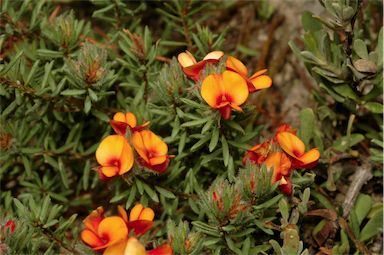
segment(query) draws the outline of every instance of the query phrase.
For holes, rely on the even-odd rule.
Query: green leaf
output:
[[[312,13],[307,11],[304,11],[301,17],[301,20],[304,30],[308,32],[315,32],[322,29],[322,25],[318,20],[314,18]]]
[[[143,186],[145,191],[153,201],[158,203],[159,201],[159,199],[155,191],[148,185],[144,183],[143,182]]]
[[[253,206],[254,209],[257,210],[268,208],[278,203],[279,200],[283,197],[285,196],[282,194],[278,194],[278,195],[261,204]]]
[[[81,95],[86,93],[86,90],[84,89],[67,89],[63,91],[59,94],[66,96],[76,96]]]
[[[355,211],[358,223],[359,226],[368,214],[372,207],[372,200],[371,196],[364,194],[361,193],[357,198],[355,205],[354,210]]]
[[[366,108],[373,113],[377,113],[379,114],[383,113],[383,104],[378,103],[374,102],[369,102],[365,104],[364,105],[365,109]]]
[[[368,52],[367,47],[364,41],[360,39],[355,39],[353,43],[353,49],[360,58],[364,59],[368,59]]]
[[[68,189],[69,189],[69,185],[67,173],[61,158],[58,158],[58,169],[60,173],[61,178],[65,188]]]
[[[171,199],[175,199],[176,197],[173,193],[165,189],[158,186],[155,186],[155,189],[162,195],[167,198]]]
[[[367,223],[361,231],[360,234],[359,240],[362,241],[366,241],[378,234],[383,232],[383,210],[381,207],[381,210],[377,211],[377,213],[373,215],[373,216]]]
[[[311,108],[305,108],[307,109],[303,109],[300,113],[300,128],[298,134],[298,135],[304,143],[307,148],[309,147],[309,141],[313,138],[315,126],[315,116]]]
[[[345,152],[347,150],[351,147],[359,143],[364,140],[364,136],[361,134],[351,134],[348,142],[348,136],[344,136],[336,140],[332,146],[335,150],[337,150],[341,152]]]
[[[333,86],[333,89],[340,95],[344,97],[350,98],[354,100],[358,100],[358,98],[356,94],[348,84],[343,84],[345,85]]]
[[[223,154],[224,165],[227,166],[228,166],[230,153],[229,154],[229,149],[228,144],[224,135],[222,135],[221,138],[221,142],[222,146]]]
[[[209,146],[209,151],[211,152],[215,149],[219,139],[219,135],[220,133],[218,128],[214,128],[212,132],[212,135],[211,140]]]

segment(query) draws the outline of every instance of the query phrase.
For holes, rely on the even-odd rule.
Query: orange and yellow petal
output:
[[[285,152],[291,156],[296,159],[300,157],[304,154],[305,150],[305,146],[303,142],[295,135],[289,132],[281,132],[276,135],[276,137],[278,142],[280,146]]]
[[[136,204],[131,210],[129,216],[129,221],[133,221],[138,220],[141,213],[143,209],[144,208],[142,204],[138,203],[140,204]]]
[[[119,168],[116,166],[101,166],[99,169],[104,176],[109,178],[114,176],[118,175],[119,171]]]
[[[134,158],[133,151],[131,147],[128,143],[129,142],[125,141],[122,152],[121,153],[120,160],[119,175],[121,175],[129,171],[132,167],[134,162]]]
[[[126,211],[123,206],[118,205],[118,212],[121,218],[127,223],[128,221],[128,216]]]
[[[269,155],[264,162],[268,168],[272,168],[276,175],[277,174],[281,175],[285,175],[289,174],[289,171],[291,167],[291,162],[287,156],[284,153],[280,152],[274,152]]]
[[[96,248],[104,245],[103,241],[100,239],[98,235],[97,235],[92,231],[88,229],[86,229],[82,231],[80,236],[81,236],[82,241],[92,248]]]
[[[97,232],[97,235],[107,242],[104,245],[99,247],[95,247],[95,249],[102,249],[117,243],[118,242],[123,240],[128,234],[128,229],[125,222],[124,221],[121,217],[116,216],[112,216],[104,219],[100,222]]]
[[[103,253],[103,255],[124,255],[124,253],[127,243],[127,239],[123,239],[123,240],[113,245],[107,247]]]
[[[154,249],[151,250],[147,252],[147,255],[172,255],[173,253],[172,247],[168,244],[164,244],[160,246],[159,246]]]
[[[146,251],[144,246],[135,238],[132,237],[128,239],[127,243],[125,248],[124,255],[146,255]]]
[[[238,106],[244,103],[247,99],[249,94],[247,85],[246,81],[243,77],[236,73],[231,71],[224,71],[222,75],[222,84],[223,92],[228,100],[229,101],[233,104]]]
[[[296,159],[301,162],[301,167],[305,167],[313,165],[313,163],[317,163],[320,157],[320,153],[318,149],[316,148],[310,150],[300,157]]]
[[[102,206],[101,206],[94,210],[83,220],[83,224],[84,224],[86,228],[94,232],[97,232],[97,229],[100,223],[104,218],[104,210]]]
[[[196,59],[193,56],[189,51],[185,51],[187,52],[180,53],[177,58],[179,63],[182,67],[188,67],[193,65],[197,63]]]
[[[202,59],[205,60],[218,60],[225,54],[221,51],[214,51],[209,53]]]
[[[135,132],[132,136],[132,142],[135,149],[140,156],[145,162],[150,164],[152,158],[161,157],[163,157],[167,155],[168,151],[168,147],[166,143],[158,136],[151,131],[149,130],[143,130],[139,132]]]
[[[218,98],[222,96],[223,92],[223,90],[221,84],[222,76],[217,74],[211,74],[204,79],[202,83],[201,90],[201,94],[202,98],[206,101],[207,104],[214,108],[218,108],[218,104],[219,104]]]
[[[148,207],[149,208],[144,208],[141,212],[139,218],[141,220],[153,221],[155,215],[153,210],[152,209]]]
[[[114,114],[113,119],[113,120],[122,122],[126,122],[126,118],[124,113],[122,112],[118,112]]]
[[[255,90],[255,91],[268,88],[272,85],[272,80],[269,76],[265,75],[260,75],[262,76],[253,77],[255,78],[250,78],[249,80],[252,84]]]
[[[98,163],[103,166],[107,166],[110,165],[111,161],[115,160],[119,160],[122,151],[125,143],[127,143],[126,138],[120,135],[110,135],[103,139],[101,143],[99,145],[96,151],[96,158]]]
[[[244,77],[247,77],[248,73],[248,71],[245,65],[239,60],[229,55],[226,61],[226,65],[227,69],[231,70],[237,73],[238,73]]]
[[[132,128],[136,127],[137,123],[137,120],[135,115],[131,112],[127,112],[125,115],[125,119],[127,124]]]

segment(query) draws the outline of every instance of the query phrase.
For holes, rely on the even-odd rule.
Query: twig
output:
[[[371,170],[372,170],[372,166],[370,162],[366,159],[365,159],[362,164],[360,168],[356,171],[352,177],[352,181],[347,191],[347,193],[344,201],[342,206],[343,210],[343,218],[347,218],[350,212],[361,189],[364,184],[373,177]]]
[[[275,14],[268,29],[268,38],[264,43],[261,52],[258,62],[257,67],[257,71],[266,67],[266,58],[267,58],[269,54],[269,50],[271,46],[273,40],[274,34],[276,30],[283,21],[284,21],[285,17],[281,15],[277,14]]]

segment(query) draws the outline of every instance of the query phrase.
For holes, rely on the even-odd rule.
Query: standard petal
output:
[[[248,77],[247,76],[248,71],[245,65],[239,60],[233,57],[229,56],[228,57],[226,61],[226,65],[227,69],[235,72],[238,73],[244,77]]]
[[[83,241],[85,243],[90,246],[90,247],[95,248],[102,246],[104,244],[100,238],[93,232],[90,230],[86,229],[81,232],[81,238]]]
[[[137,204],[131,209],[129,217],[129,221],[133,221],[138,220],[142,210],[143,210],[143,205],[141,204]]]
[[[125,119],[127,124],[132,128],[136,127],[137,123],[137,120],[135,115],[131,112],[127,112],[125,115]]]
[[[223,90],[227,100],[234,104],[239,106],[240,105],[244,103],[247,99],[249,94],[247,85],[246,81],[243,77],[236,73],[231,71],[224,71],[223,73],[222,84]]]
[[[125,143],[126,143],[126,140],[124,136],[118,135],[110,135],[103,139],[96,151],[96,158],[98,163],[103,166],[107,166],[109,165],[114,161],[120,160],[119,159],[122,151]]]
[[[141,220],[153,221],[155,215],[153,210],[150,208],[144,208],[141,212],[139,218]]]
[[[128,233],[128,229],[123,219],[117,216],[112,216],[106,218],[100,222],[97,235],[104,238],[108,241],[107,242],[106,244],[100,247],[94,248],[97,249],[101,249],[117,243],[127,237]]]
[[[262,75],[254,78],[250,78],[250,81],[254,87],[256,91],[259,90],[263,89],[268,88],[272,85],[272,80],[269,76],[265,75]]]
[[[186,67],[191,66],[197,63],[196,59],[193,56],[189,51],[185,51],[187,52],[180,53],[178,56],[178,61],[179,63],[182,67]]]
[[[214,108],[217,108],[223,93],[223,90],[221,84],[222,80],[221,82],[222,77],[219,75],[215,74],[211,74],[204,79],[202,83],[201,90],[201,95],[203,99],[207,102],[207,104]]]
[[[126,118],[124,113],[120,112],[118,112],[113,116],[113,120],[122,122],[126,122]]]
[[[127,141],[125,140],[122,151],[120,156],[120,160],[119,175],[121,175],[129,171],[132,167],[134,162],[134,158],[133,151],[131,147]]]
[[[218,60],[225,54],[221,51],[214,51],[209,53],[202,59],[205,60]]]
[[[289,132],[281,132],[276,135],[276,137],[278,142],[281,148],[288,154],[296,159],[300,157],[304,154],[305,150],[305,146],[303,142],[296,136],[293,134]]]

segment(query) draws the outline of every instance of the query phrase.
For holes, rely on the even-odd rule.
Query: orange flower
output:
[[[268,76],[264,74],[268,71],[265,69],[261,70],[255,73],[250,77],[248,77],[248,70],[246,66],[239,60],[233,57],[229,56],[228,57],[226,61],[226,69],[237,73],[241,75],[247,82],[249,92],[252,93],[259,90],[263,89],[268,88],[272,85],[272,79]]]
[[[280,132],[275,136],[278,142],[283,151],[289,155],[292,159],[292,164],[294,168],[308,168],[314,166],[319,161],[320,154],[317,148],[312,149],[305,153],[305,146],[303,142],[295,135],[289,132]]]
[[[131,147],[124,136],[120,135],[110,135],[103,139],[96,151],[96,156],[97,162],[101,165],[99,168],[99,174],[101,179],[107,179],[113,177],[117,175],[122,175],[127,172],[132,168],[134,161],[133,151]]]
[[[94,250],[100,250],[116,244],[123,240],[127,237],[128,233],[128,229],[123,219],[117,216],[113,216],[104,218],[99,222],[98,220],[98,216],[103,217],[101,213],[97,210],[93,212],[83,221],[86,227],[81,233],[81,240],[89,246]]]
[[[124,136],[126,133],[127,128],[131,128],[131,132],[134,132],[142,130],[148,126],[150,122],[145,122],[145,123],[139,126],[135,126],[137,125],[137,121],[136,117],[133,113],[129,112],[125,113],[121,112],[117,112],[113,117],[113,120],[110,121],[110,124],[117,134],[120,134]]]
[[[178,61],[181,66],[183,71],[187,76],[195,81],[199,80],[201,71],[202,71],[207,63],[211,63],[213,64],[218,63],[220,59],[224,54],[222,51],[214,51],[209,53],[204,57],[202,61],[198,62],[196,60],[193,56],[189,51],[185,51],[187,52],[180,53],[178,56]]]
[[[247,99],[249,94],[245,80],[238,74],[234,72],[229,71],[225,71],[221,74],[212,74],[204,79],[201,88],[201,94],[203,98],[212,108],[219,109],[224,120],[225,119],[229,119],[231,114],[231,108],[236,110],[241,111],[240,105],[244,103]]]
[[[289,175],[289,172],[291,168],[291,162],[287,156],[282,152],[273,152],[266,158],[265,162],[264,162],[268,169],[269,169],[273,168],[273,174],[272,183],[274,183],[281,180],[283,176],[285,176]]]
[[[103,254],[104,255],[170,255],[174,254],[172,249],[168,244],[164,244],[154,249],[147,251],[146,251],[145,247],[140,241],[133,237],[131,237],[113,246],[108,247]]]
[[[140,159],[139,161],[141,165],[148,168],[160,173],[164,172],[168,166],[169,162],[169,156],[167,155],[168,147],[166,143],[162,141],[162,139],[151,131],[149,130],[141,130],[143,131],[133,133],[132,138],[132,143],[136,151],[140,155]]]
[[[258,144],[253,147],[245,153],[245,155],[243,159],[243,165],[246,165],[246,162],[249,160],[254,163],[256,164],[260,164],[264,162],[265,160],[266,159],[271,147],[270,141],[269,140],[263,143],[259,144]]]
[[[135,233],[135,235],[141,235],[145,233],[153,226],[154,212],[151,208],[144,208],[142,204],[137,204],[131,209],[130,213],[129,218],[125,210],[122,206],[118,206],[118,210],[121,218],[125,221],[129,229],[133,229]]]

